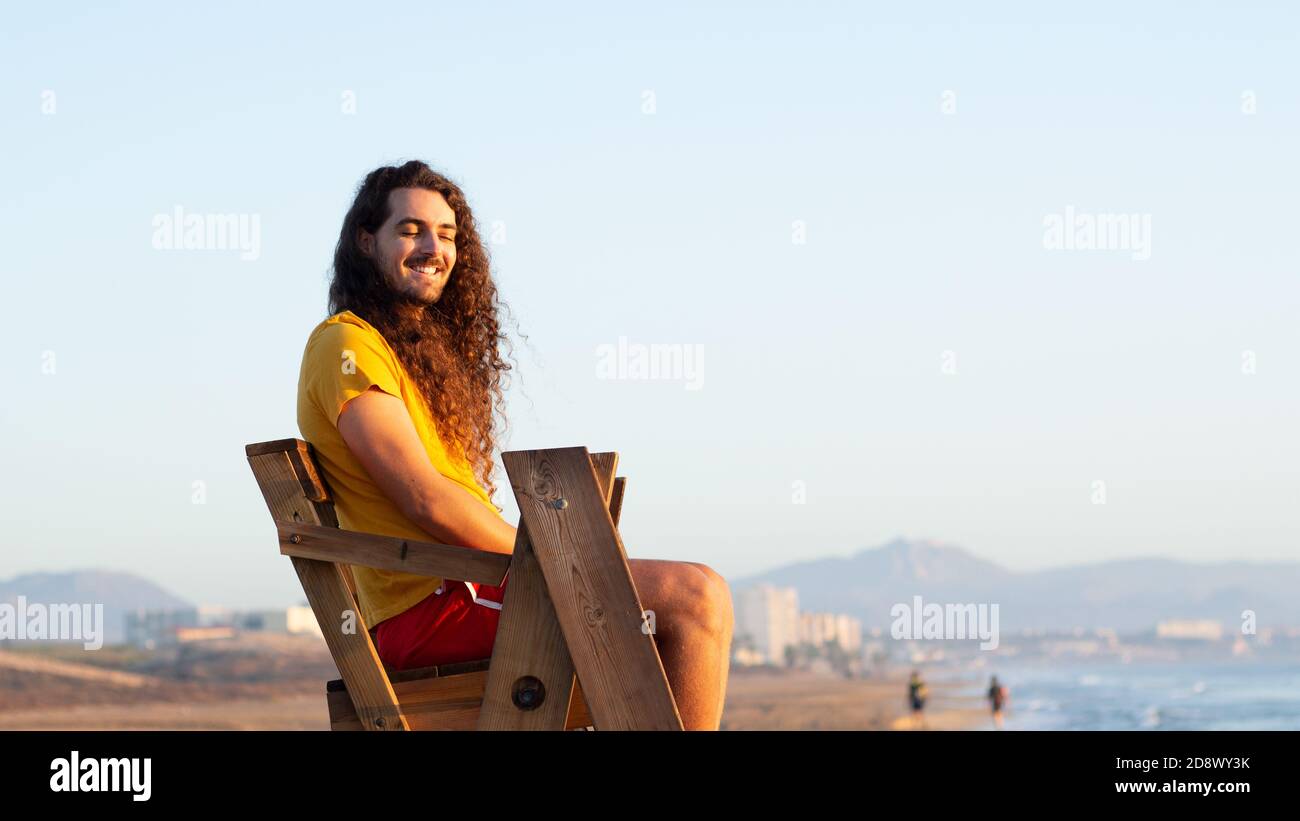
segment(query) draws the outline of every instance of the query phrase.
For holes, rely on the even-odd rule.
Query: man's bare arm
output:
[[[513,553],[516,529],[486,507],[465,488],[439,473],[432,465],[402,400],[373,388],[347,402],[338,419],[338,429],[347,446],[381,490],[410,519],[431,535],[436,542],[507,554]]]

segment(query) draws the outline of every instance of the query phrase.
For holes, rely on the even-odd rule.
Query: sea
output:
[[[984,697],[991,672],[1011,691],[1005,714],[1005,730],[1300,730],[1300,661],[1162,662],[1115,663],[1068,663],[1004,665],[984,670],[976,679],[963,674],[963,694]]]

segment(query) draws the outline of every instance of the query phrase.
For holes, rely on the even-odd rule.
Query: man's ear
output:
[[[358,240],[361,251],[368,256],[372,254],[374,239],[373,235],[363,229],[359,229],[358,234]]]

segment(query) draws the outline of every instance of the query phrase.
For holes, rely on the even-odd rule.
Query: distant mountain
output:
[[[1220,620],[1230,630],[1247,608],[1256,611],[1259,626],[1300,625],[1300,563],[1229,562],[1202,564],[1152,558],[1115,561],[1025,573],[1012,572],[956,546],[901,539],[845,557],[800,562],[731,581],[734,591],[760,583],[797,588],[803,611],[848,613],[862,620],[864,626],[887,628],[893,620],[889,611],[897,602],[911,604],[914,596],[940,604],[997,604],[1001,630],[1095,628],[1107,627],[1126,632],[1152,630],[1158,621],[1175,618]]]
[[[28,604],[104,604],[104,643],[110,644],[124,641],[124,614],[135,609],[171,609],[193,607],[190,603],[170,593],[143,577],[129,573],[98,570],[82,570],[58,573],[31,573],[0,581],[0,603],[15,604],[19,595],[24,596]]]

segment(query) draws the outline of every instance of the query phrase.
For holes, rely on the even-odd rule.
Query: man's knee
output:
[[[698,596],[701,611],[700,616],[702,621],[715,631],[728,633],[734,628],[734,618],[732,600],[730,589],[724,578],[710,567],[702,563],[688,562],[705,580]]]
[[[660,624],[670,632],[678,625],[694,624],[711,632],[723,633],[733,629],[732,604],[730,590],[724,579],[707,565],[691,562],[633,559],[630,563],[643,606],[656,611]]]
[[[724,578],[709,566],[705,564],[696,562],[687,562],[685,563],[695,568],[716,584],[726,587],[726,583]]]

